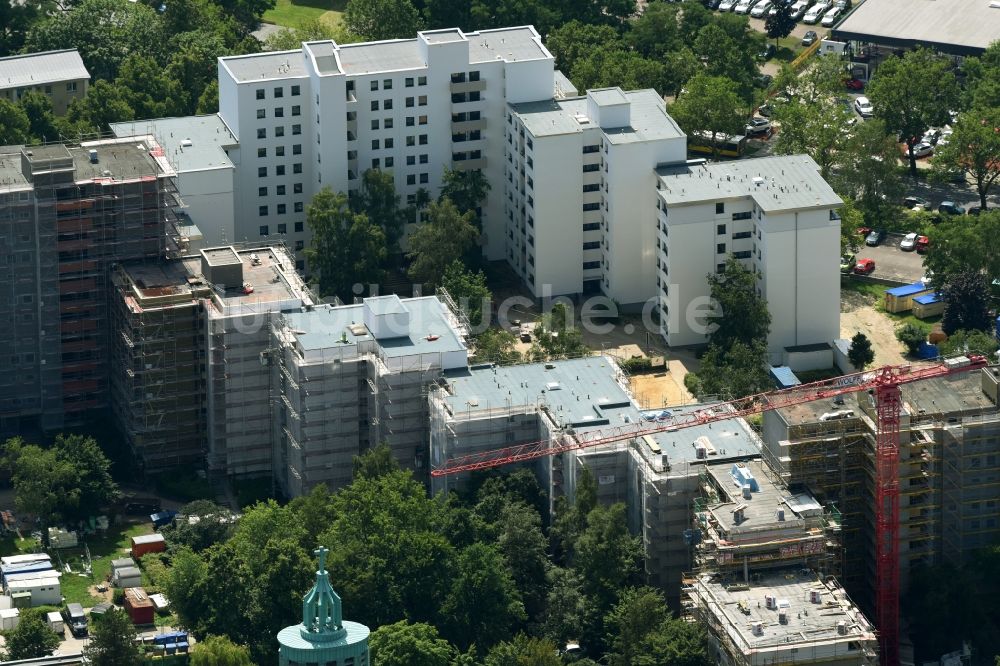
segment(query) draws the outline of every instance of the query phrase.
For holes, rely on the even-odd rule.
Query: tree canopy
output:
[[[409,238],[409,251],[407,255],[411,262],[408,273],[412,280],[434,287],[440,284],[448,268],[454,259],[464,257],[475,247],[479,234],[474,223],[475,211],[461,213],[454,203],[447,199],[428,204],[428,221],[416,229]]]
[[[93,666],[140,666],[142,659],[140,650],[135,641],[136,631],[131,620],[124,610],[111,609],[98,621],[92,623],[89,639],[82,653]]]
[[[44,611],[34,608],[20,610],[19,624],[13,629],[3,632],[4,649],[0,654],[5,661],[32,659],[51,655],[58,648],[60,641],[58,637],[47,624]]]
[[[737,84],[728,77],[700,74],[689,80],[686,85],[686,90],[669,109],[670,114],[687,134],[702,133],[711,141],[717,157],[717,142],[720,135],[734,135],[742,132],[747,114],[747,106],[740,98]]]
[[[947,144],[938,146],[935,150],[933,165],[935,169],[949,174],[956,171],[968,175],[975,184],[982,210],[987,208],[987,196],[1000,177],[1000,106],[989,108],[975,108],[959,115],[953,126],[953,132]]]

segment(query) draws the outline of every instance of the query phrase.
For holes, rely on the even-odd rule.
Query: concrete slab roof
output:
[[[178,173],[215,169],[233,169],[234,165],[224,149],[238,145],[238,141],[220,117],[216,114],[113,123],[109,126],[116,137],[151,135],[163,150],[167,159]]]
[[[45,85],[59,82],[89,79],[90,75],[76,49],[68,49],[11,56],[0,58],[0,89],[7,89]]]
[[[840,206],[843,202],[823,178],[815,161],[807,155],[788,155],[692,165],[672,165],[659,168],[659,196],[670,206],[696,205],[707,202],[750,197],[764,212],[775,212]]]
[[[968,55],[980,53],[1000,38],[1000,9],[990,0],[950,0],[943,2],[936,0],[864,0],[834,31],[834,39],[866,41],[904,47],[924,45],[958,55]]]
[[[220,58],[222,63],[239,83],[305,77],[307,74],[303,59],[301,49],[292,51],[269,52]]]

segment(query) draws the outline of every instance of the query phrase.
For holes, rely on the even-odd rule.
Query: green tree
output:
[[[681,32],[681,13],[678,6],[672,3],[653,2],[648,4],[643,12],[631,22],[631,29],[625,34],[631,45],[644,57],[661,58],[684,47],[685,46]]]
[[[47,1],[29,0],[23,2],[0,2],[0,58],[17,53],[23,46],[28,30],[37,21],[39,16],[52,9],[52,3]]]
[[[134,118],[141,119],[180,115],[187,112],[189,91],[181,87],[180,82],[168,74],[153,58],[139,54],[130,54],[122,63],[114,85],[132,110]]]
[[[755,55],[760,52],[763,42],[763,36],[750,28],[748,17],[731,14],[722,14],[714,17],[713,21],[700,29],[692,45],[693,52],[706,63],[705,71],[708,76],[726,78],[731,81],[738,96],[742,101],[741,107],[748,109],[753,102],[754,90],[754,81],[759,73]]]
[[[965,86],[966,108],[981,108],[1000,107],[1000,40],[992,43],[981,56],[963,59],[962,70],[966,76]]]
[[[891,57],[881,63],[868,87],[868,95],[874,107],[876,117],[882,119],[890,131],[899,133],[907,147],[911,175],[917,176],[916,160],[912,149],[920,140],[923,133],[928,127],[943,124],[949,120],[948,112],[956,107],[958,100],[958,87],[948,58],[936,55],[931,49],[919,48],[900,57]]]
[[[481,170],[457,170],[446,168],[443,177],[439,200],[450,199],[461,213],[475,212],[477,223],[481,220],[480,206],[491,188]]]
[[[482,652],[509,636],[513,629],[526,619],[524,606],[505,559],[496,547],[481,543],[474,543],[462,551],[457,558],[452,583],[440,609],[443,621],[451,640],[464,649],[474,645]]]
[[[737,342],[748,344],[758,341],[767,341],[771,319],[766,302],[757,292],[756,274],[744,266],[739,259],[731,256],[726,261],[723,272],[707,275],[711,299],[716,307],[715,329],[709,334],[709,343],[724,349],[728,349]]]
[[[31,138],[31,122],[24,108],[5,99],[0,99],[0,145],[14,145],[28,143]]]
[[[207,83],[201,95],[198,100],[195,113],[200,115],[217,113],[219,108],[218,92],[219,92],[217,79]]]
[[[198,642],[192,651],[190,662],[191,666],[252,666],[255,664],[251,660],[249,650],[244,646],[236,644],[227,638],[219,636],[209,636]]]
[[[664,90],[670,87],[670,77],[663,62],[653,58],[646,58],[633,51],[608,48],[598,48],[576,62],[569,74],[575,86],[580,90],[602,87],[619,86],[625,89],[636,89],[651,88],[657,90]]]
[[[489,320],[484,320],[484,314],[489,312],[492,298],[492,294],[487,285],[485,274],[481,271],[475,272],[468,271],[459,259],[455,259],[446,269],[441,279],[440,286],[445,289],[455,302],[459,309],[467,318],[473,329],[482,330],[489,324]]]
[[[673,666],[710,666],[716,662],[710,656],[707,635],[703,625],[674,618],[669,618],[663,622],[657,630],[647,634],[643,652],[635,666],[655,666],[661,664],[669,664]]]
[[[898,146],[893,138],[887,134],[884,123],[876,118],[856,125],[839,160],[841,166],[836,177],[839,190],[853,200],[856,207],[862,214],[867,225],[882,225],[899,218],[901,210],[899,205],[904,193],[904,185],[898,170]]]
[[[408,274],[415,281],[430,286],[439,285],[448,267],[456,257],[463,257],[474,248],[479,235],[474,223],[475,213],[471,211],[462,214],[450,200],[445,200],[430,203],[428,207],[428,222],[417,228],[409,238],[409,251],[407,255],[411,262]]]
[[[83,651],[84,657],[95,666],[140,666],[142,659],[140,650],[135,641],[136,631],[128,615],[122,610],[112,609],[98,622],[93,623],[90,633],[90,637]]]
[[[492,647],[483,662],[483,666],[562,666],[563,662],[559,655],[557,646],[548,639],[528,636],[521,632],[511,640],[498,643]]]
[[[275,0],[218,0],[218,4],[228,16],[232,16],[237,22],[240,27],[242,36],[248,36],[259,27],[262,15],[267,11],[275,7]]]
[[[410,0],[348,0],[343,17],[344,24],[350,31],[371,41],[407,38],[412,38],[422,27],[422,22],[418,11]]]
[[[767,348],[763,340],[758,340],[748,343],[737,341],[725,348],[712,344],[702,357],[698,372],[685,375],[685,386],[694,394],[700,397],[709,396],[722,396],[737,398],[763,392],[770,384],[767,369]]]
[[[567,16],[551,3],[540,0],[518,0],[513,2],[509,0],[472,0],[471,7],[472,24],[478,28],[497,28],[515,25],[533,25],[540,34],[544,35],[571,17]]]
[[[740,98],[736,84],[727,78],[701,74],[696,76],[687,82],[687,91],[678,98],[668,111],[687,134],[702,133],[712,142],[714,158],[718,159],[718,149],[717,140],[720,134],[734,135],[741,133],[747,115],[744,102]]]
[[[590,351],[583,341],[581,332],[574,324],[570,312],[565,303],[557,302],[552,307],[550,311],[544,314],[534,330],[535,341],[530,352],[531,356],[536,360],[541,360],[547,358],[570,358],[586,354]]]
[[[111,124],[135,119],[135,112],[129,102],[129,91],[111,82],[103,80],[98,80],[90,86],[85,97],[81,100],[74,100],[69,107],[68,114],[69,119],[75,121],[82,121],[99,132],[107,131]]]
[[[4,660],[16,660],[40,658],[50,655],[59,647],[60,640],[47,624],[44,613],[38,608],[21,609],[19,623],[14,629],[3,632],[5,644],[5,652],[1,653]]]
[[[991,210],[978,216],[944,216],[940,223],[928,227],[927,232],[933,250],[925,255],[925,269],[933,273],[933,284],[939,288],[949,280],[951,276],[969,271],[985,273],[990,282],[1000,278],[1000,235],[995,232],[1000,224],[1000,213]]]
[[[472,4],[466,0],[425,0],[422,13],[426,24],[427,29],[440,29],[458,27],[466,31],[471,31],[474,27],[472,16]]]
[[[1000,107],[976,109],[960,114],[953,127],[953,133],[947,144],[936,148],[933,162],[934,170],[948,172],[959,171],[973,179],[980,198],[980,206],[985,210],[987,206],[987,195],[1000,177]]]
[[[474,338],[473,346],[474,352],[473,361],[478,363],[483,362],[494,362],[504,365],[518,362],[522,355],[515,349],[516,339],[512,333],[498,328],[491,328],[485,330]]]
[[[230,536],[236,521],[233,512],[208,500],[197,500],[181,507],[180,512],[181,518],[160,529],[170,547],[186,547],[198,553],[217,543],[224,542]]]
[[[765,21],[765,29],[768,37],[775,40],[776,47],[779,40],[788,37],[797,24],[791,13],[791,6],[780,1],[776,6],[775,13],[768,15]]]
[[[456,654],[455,648],[439,636],[437,629],[431,625],[423,623],[410,623],[405,620],[379,627],[370,636],[371,663],[381,666],[450,666]]]
[[[366,215],[369,221],[381,229],[385,237],[387,246],[390,253],[398,252],[398,244],[403,232],[404,224],[412,214],[400,205],[401,197],[396,193],[393,172],[376,169],[368,169],[362,175],[362,182],[357,194],[351,197],[350,204],[355,211]]]
[[[615,50],[623,50],[620,35],[611,26],[584,24],[577,20],[572,20],[560,26],[549,33],[545,42],[547,47],[555,57],[557,66],[564,72],[570,73],[578,61],[585,59],[589,54],[598,49],[603,48]]]
[[[930,327],[927,324],[910,322],[897,328],[896,333],[896,337],[905,347],[909,355],[915,355],[919,349],[921,344],[925,342],[930,331]]]
[[[34,141],[42,142],[56,140],[59,136],[55,117],[52,111],[52,105],[48,96],[38,90],[28,90],[20,99],[18,103],[25,113],[29,121],[29,133]]]
[[[960,330],[971,330],[990,331],[992,326],[989,305],[989,286],[982,273],[966,272],[952,275],[940,290],[945,304],[945,310],[941,322],[944,333],[950,335]]]
[[[318,19],[307,21],[295,28],[282,28],[268,35],[264,45],[264,51],[282,51],[299,49],[303,41],[317,41],[331,39],[335,40],[338,44],[348,44],[363,41],[356,35],[352,35],[341,23],[333,27]]]
[[[379,283],[382,275],[381,265],[387,254],[385,234],[382,229],[371,222],[365,214],[353,212],[350,208],[347,196],[341,193],[334,193],[329,187],[325,187],[314,196],[307,210],[306,220],[312,235],[311,245],[306,249],[306,256],[313,271],[318,273],[318,286],[321,296],[337,295],[349,302],[355,284]]]
[[[387,443],[384,441],[362,454],[354,457],[352,479],[374,479],[401,471],[400,467]]]
[[[841,221],[841,253],[845,254],[856,250],[859,237],[858,231],[864,222],[864,215],[850,198],[845,196],[840,196],[844,202],[838,211]]]
[[[944,341],[938,344],[939,352],[942,356],[962,355],[968,353],[976,353],[984,355],[994,363],[996,359],[995,355],[998,349],[998,342],[994,335],[990,332],[979,330],[958,330],[953,333]]]
[[[648,635],[657,630],[669,616],[669,611],[661,593],[649,587],[627,588],[622,593],[620,599],[608,616],[607,622],[609,653],[604,657],[610,666],[632,666],[640,663],[646,649],[645,643]]]
[[[863,333],[859,332],[852,337],[847,356],[852,366],[859,372],[863,370],[874,361],[875,355],[871,342]]]
[[[583,629],[592,623],[589,613],[590,606],[583,592],[583,585],[579,575],[573,570],[560,567],[552,567],[549,572],[545,617],[542,626],[545,635],[559,645],[563,645],[572,640],[580,640]]]
[[[639,539],[628,531],[625,504],[619,503],[609,506],[597,506],[587,514],[587,525],[577,540],[572,567],[582,579],[584,593],[594,602],[598,616],[605,616],[619,600],[621,593],[629,586],[639,582],[642,574],[643,550]]]

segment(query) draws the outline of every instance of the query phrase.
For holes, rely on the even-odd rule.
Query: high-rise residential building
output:
[[[0,98],[17,103],[27,92],[34,91],[44,94],[51,101],[53,112],[57,115],[64,115],[73,99],[82,99],[86,95],[89,85],[90,75],[76,49],[61,50],[15,55],[0,58]],[[43,140],[54,140],[59,137],[38,137]]]
[[[777,356],[774,364],[782,364],[784,352],[812,345],[826,345],[839,336],[839,295],[840,221],[837,210],[843,203],[820,174],[818,165],[807,155],[796,155],[666,167],[659,169],[654,203],[659,210],[655,283],[660,303],[660,326],[665,341],[672,346],[704,344],[707,340],[704,313],[708,308],[709,285],[705,274],[723,270],[727,257],[734,256],[757,275],[757,292],[767,301],[771,319],[768,349]]]
[[[31,432],[36,426],[48,431],[81,421],[89,411],[108,406],[109,311],[110,275],[114,264],[128,260],[157,258],[175,250],[172,229],[178,204],[171,166],[141,138],[134,137],[69,146],[61,144],[0,149],[0,262],[6,294],[0,300],[5,323],[0,334],[5,353],[0,356],[0,429],[9,432]]]

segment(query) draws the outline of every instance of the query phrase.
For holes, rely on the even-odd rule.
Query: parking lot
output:
[[[858,259],[867,258],[874,259],[876,267],[873,277],[895,280],[907,283],[915,282],[924,276],[923,256],[913,251],[902,251],[898,246],[904,235],[890,233],[881,245],[873,247],[862,244],[856,254]]]

